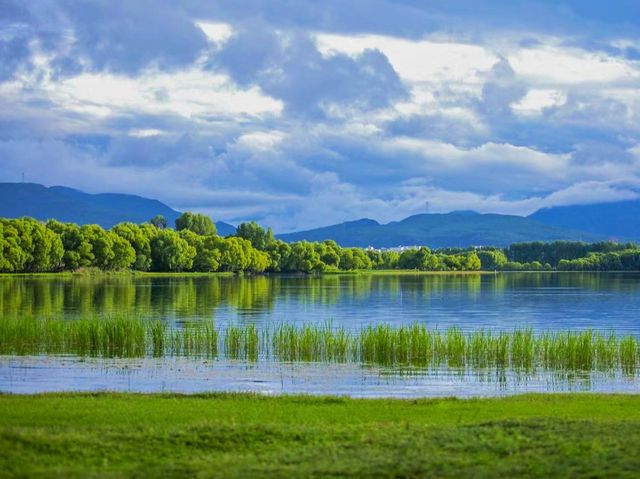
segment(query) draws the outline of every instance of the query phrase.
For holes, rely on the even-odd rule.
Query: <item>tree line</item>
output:
[[[176,219],[174,229],[169,228],[165,219],[160,215],[143,224],[121,223],[108,230],[96,225],[80,225],[52,220],[41,222],[30,218],[0,219],[0,272],[53,272],[95,268],[102,270],[128,270],[166,272],[244,272],[305,273],[378,269],[392,269],[444,271],[505,270],[640,270],[640,250],[635,244],[564,242],[547,243],[535,242],[514,244],[505,249],[492,248],[442,249],[433,251],[426,247],[409,248],[402,251],[343,248],[334,241],[312,242],[302,241],[289,244],[275,238],[271,229],[265,229],[254,222],[239,224],[235,235],[224,238],[218,235],[214,223],[208,216],[186,212]]]
[[[558,241],[545,243],[539,241],[531,242],[515,243],[504,249],[490,248],[481,248],[476,250],[484,270],[509,270],[513,271],[524,270],[530,271],[559,270],[592,271],[640,271],[640,246],[634,243],[618,243],[610,241],[587,243],[576,241]]]
[[[175,229],[169,228],[165,219],[159,216],[143,224],[121,223],[108,230],[96,225],[80,225],[52,220],[41,222],[30,218],[0,219],[0,272],[52,272],[96,268],[102,270],[127,270],[166,272],[292,272],[310,273],[365,269],[423,269],[447,271],[480,269],[480,260],[474,252],[447,254],[433,252],[426,247],[410,249],[402,252],[366,250],[359,248],[343,248],[331,240],[313,243],[304,241],[289,244],[275,238],[271,229],[266,230],[253,222],[239,225],[236,234],[224,238],[218,235],[213,221],[208,216],[186,212],[175,220]]]

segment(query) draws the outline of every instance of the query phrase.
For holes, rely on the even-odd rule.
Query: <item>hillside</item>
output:
[[[603,203],[584,205],[562,206],[542,209],[529,216],[529,218],[546,224],[562,228],[578,229],[612,239],[629,239],[640,241],[640,200],[634,200],[609,203]]]
[[[602,235],[593,234],[546,225],[531,219],[518,216],[491,214],[481,214],[473,212],[453,212],[446,214],[422,214],[409,217],[401,221],[381,224],[369,219],[364,219],[311,230],[280,235],[278,237],[288,242],[301,240],[318,241],[333,239],[342,246],[375,247],[392,247],[414,245],[426,245],[433,248],[448,247],[463,247],[477,245],[506,246],[515,242],[539,240],[540,241],[573,240],[596,241],[602,239]]]
[[[156,215],[163,215],[171,225],[181,213],[159,201],[135,195],[107,193],[101,194],[89,194],[71,188],[59,186],[47,187],[39,184],[27,183],[0,183],[0,217],[13,218],[27,216],[42,220],[54,219],[81,224],[98,224],[108,229],[118,223],[128,221],[138,223],[147,221]],[[235,233],[235,227],[219,221],[216,225],[220,234],[224,236]]]

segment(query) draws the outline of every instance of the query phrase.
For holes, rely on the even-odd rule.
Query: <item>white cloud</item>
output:
[[[594,83],[609,84],[617,83],[626,84],[640,80],[640,70],[636,62],[609,56],[600,52],[594,52],[581,49],[556,46],[539,46],[541,47],[519,49],[508,55],[508,60],[517,74],[522,77],[537,85],[574,85]]]
[[[318,49],[325,55],[330,55],[338,52],[354,56],[361,53],[366,49],[377,49],[386,55],[394,68],[401,78],[410,82],[434,82],[453,81],[477,85],[481,83],[481,73],[488,71],[498,58],[495,54],[481,46],[454,42],[439,42],[426,40],[414,41],[393,37],[374,35],[365,35],[351,36],[320,33],[315,36]]]
[[[392,150],[417,153],[429,160],[429,167],[437,166],[444,169],[457,169],[462,170],[489,165],[507,165],[511,168],[519,168],[555,177],[562,177],[572,156],[568,154],[554,154],[541,152],[531,148],[490,142],[471,148],[464,148],[448,143],[404,137],[395,137],[384,142],[384,146]]]
[[[204,32],[208,39],[210,41],[219,46],[223,44],[232,36],[233,32],[231,25],[224,23],[202,21],[195,24]]]
[[[129,136],[140,138],[146,138],[150,137],[159,136],[165,134],[166,132],[156,129],[134,129],[129,131]]]
[[[587,181],[574,184],[566,188],[552,193],[540,201],[538,208],[554,206],[611,202],[637,199],[640,195],[638,192],[640,188],[640,181],[632,179],[621,181]]]
[[[225,75],[207,73],[197,68],[171,73],[147,72],[143,75],[135,78],[110,74],[83,74],[58,82],[47,81],[42,87],[50,99],[60,108],[102,117],[113,114],[133,111],[139,114],[175,114],[190,118],[199,116],[278,115],[282,109],[282,102],[263,95],[256,87],[241,89],[232,84]]]
[[[241,135],[235,142],[235,146],[244,149],[251,151],[263,151],[272,150],[280,144],[286,136],[282,131],[257,131],[255,132],[251,132]]]
[[[523,115],[538,115],[542,113],[544,109],[552,107],[564,105],[567,100],[567,96],[563,91],[551,89],[533,89],[528,91],[526,95],[517,102],[511,104],[512,109],[517,113]]]

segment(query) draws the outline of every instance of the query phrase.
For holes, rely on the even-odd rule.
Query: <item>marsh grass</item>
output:
[[[255,324],[230,326],[219,330],[210,322],[187,323],[178,328],[169,328],[163,321],[124,317],[95,317],[72,320],[26,318],[18,319],[8,318],[0,320],[0,355],[71,354],[86,357],[107,357],[182,356],[198,358],[224,358],[252,361],[267,359],[282,361],[333,362],[353,362],[394,367],[421,368],[439,367],[480,369],[489,367],[525,371],[541,368],[547,370],[590,371],[622,370],[626,374],[637,375],[640,365],[640,341],[633,336],[618,336],[614,333],[604,334],[593,330],[534,333],[532,329],[516,329],[510,332],[482,330],[467,333],[454,326],[445,330],[431,329],[421,324],[394,326],[383,324],[366,327],[354,332],[330,323],[295,325],[286,323],[259,329]]]

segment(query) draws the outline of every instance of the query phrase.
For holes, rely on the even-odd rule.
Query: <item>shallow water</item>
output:
[[[439,275],[365,275],[249,277],[86,277],[46,278],[30,277],[0,278],[0,318],[32,316],[74,318],[90,315],[132,315],[163,319],[176,328],[189,321],[214,321],[217,326],[255,323],[260,326],[283,322],[330,322],[354,330],[377,323],[399,324],[417,322],[442,329],[455,324],[464,330],[530,328],[541,330],[593,329],[640,336],[640,274],[595,273],[507,273],[503,274]],[[537,392],[585,391],[640,392],[639,374],[605,373],[565,374],[542,371],[527,373],[443,369],[411,372],[352,364],[284,363],[264,361],[254,364],[226,360],[206,361],[181,358],[155,359],[89,359],[37,356],[20,357],[0,356],[0,392],[33,392],[66,390],[197,391],[256,391],[270,394],[281,393],[344,394],[355,396],[477,396]]]
[[[528,392],[601,392],[640,393],[640,376],[617,373],[594,372],[586,373],[519,372],[491,369],[467,371],[456,369],[402,370],[352,364],[296,363],[263,362],[257,363],[224,360],[208,361],[179,358],[159,359],[155,358],[135,359],[82,359],[71,357],[6,357],[0,357],[0,389],[6,392],[23,393],[70,391],[178,392],[185,393],[214,391],[255,392],[266,394],[279,394],[346,395],[356,397],[448,397],[502,396]]]

